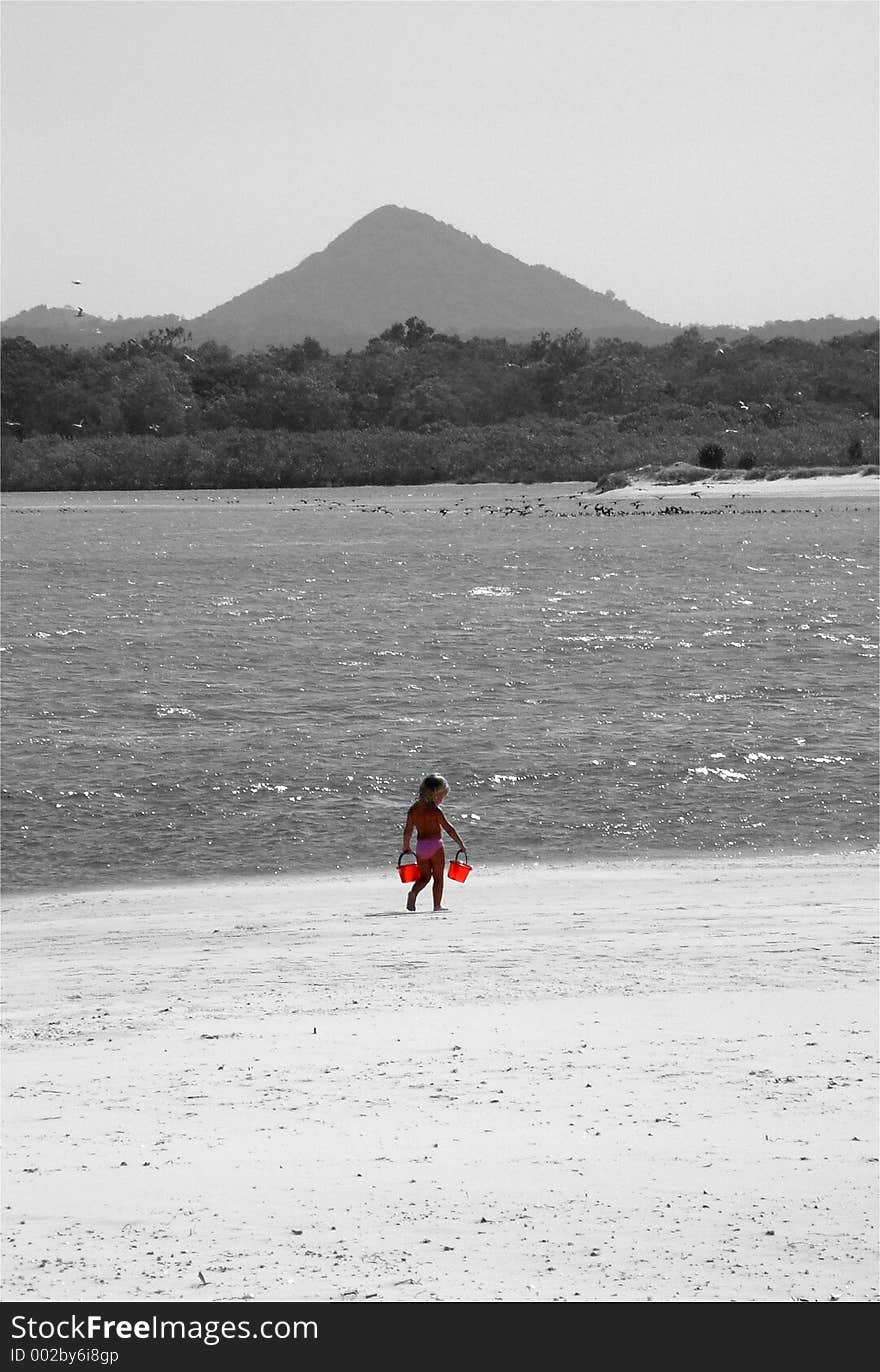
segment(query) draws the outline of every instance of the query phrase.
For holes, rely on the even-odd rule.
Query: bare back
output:
[[[440,809],[433,801],[418,800],[409,810],[407,819],[416,829],[420,839],[432,839],[441,837],[441,822],[444,818]]]

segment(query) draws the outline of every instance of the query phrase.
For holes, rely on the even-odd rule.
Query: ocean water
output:
[[[405,813],[424,773],[440,770],[451,782],[446,813],[464,837],[474,870],[512,860],[554,863],[626,856],[875,847],[877,819],[877,492],[828,498],[708,495],[603,502],[573,484],[296,491],[14,494],[4,497],[2,610],[3,879],[6,890],[387,867],[393,880]]]

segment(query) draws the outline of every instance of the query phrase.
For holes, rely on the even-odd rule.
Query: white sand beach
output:
[[[763,501],[805,497],[818,498],[863,498],[876,501],[880,495],[880,479],[874,474],[862,475],[847,473],[811,477],[783,476],[773,480],[761,479],[751,480],[736,476],[719,478],[711,472],[703,479],[673,484],[657,482],[648,475],[634,474],[628,486],[609,490],[601,495],[602,502],[615,499],[661,498],[670,502],[683,495],[697,495],[701,498],[757,498]]]
[[[37,895],[5,902],[4,1300],[307,1300],[330,1302],[877,1301],[877,861],[870,855],[807,855],[743,860],[711,857],[568,868],[476,869],[465,885],[447,884],[447,915],[403,913],[405,891],[394,873]]]

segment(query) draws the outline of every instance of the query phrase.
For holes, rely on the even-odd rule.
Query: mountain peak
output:
[[[392,221],[396,219],[414,217],[429,218],[431,217],[418,211],[391,203],[387,203],[369,212],[350,227],[367,222],[385,220]]]
[[[386,204],[375,209],[356,221],[332,242],[373,234],[393,234],[398,233],[410,235],[443,233],[460,235],[467,240],[470,236],[424,212],[393,204]]]
[[[390,203],[374,209],[350,226],[348,232],[365,224],[376,223],[393,225],[398,223],[417,222],[438,224],[442,222],[424,212]]]
[[[360,347],[394,323],[417,315],[439,331],[467,337],[478,334],[526,340],[543,331],[555,333],[578,328],[587,336],[614,336],[655,343],[671,335],[671,329],[630,308],[610,292],[600,293],[545,267],[531,266],[428,214],[394,204],[385,204],[371,211],[294,269],[280,274],[191,322],[193,340],[212,339],[242,350],[298,341],[310,334],[334,352]]]

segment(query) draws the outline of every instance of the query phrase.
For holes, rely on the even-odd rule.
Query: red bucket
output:
[[[412,854],[407,852],[402,852],[399,857],[397,870],[401,880],[405,885],[416,881],[421,873],[417,863],[413,858]]]
[[[448,872],[450,879],[459,882],[465,882],[472,869],[467,863],[467,857],[465,849],[459,849],[456,853],[454,859],[450,861]],[[463,854],[464,859],[463,863],[458,861],[459,854]]]

